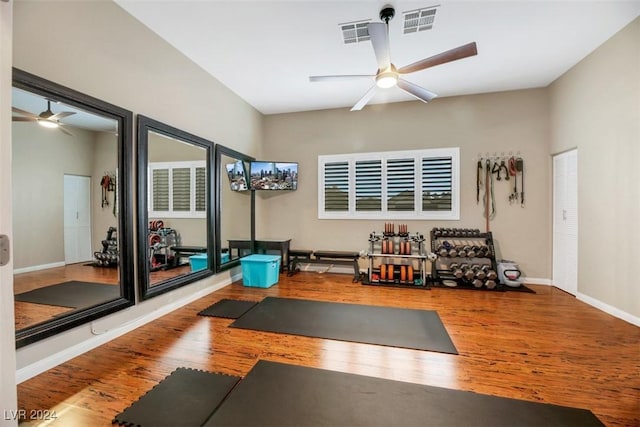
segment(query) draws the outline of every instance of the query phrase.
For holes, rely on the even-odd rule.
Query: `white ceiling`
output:
[[[390,3],[396,10],[396,16],[390,23],[391,61],[399,67],[473,41],[477,43],[478,55],[411,74],[404,78],[436,93],[441,97],[547,86],[640,14],[640,1],[537,0],[483,1],[432,0],[416,1],[331,1],[309,0],[266,1],[227,0],[115,0],[118,4],[261,112],[267,114],[353,106],[374,83],[373,79],[342,82],[308,82],[309,75],[344,74],[376,74],[377,68],[371,42],[344,45],[339,24],[367,19],[378,22],[381,7]],[[402,34],[403,12],[438,5],[433,30],[408,35]],[[379,91],[370,103],[416,100],[396,87]]]

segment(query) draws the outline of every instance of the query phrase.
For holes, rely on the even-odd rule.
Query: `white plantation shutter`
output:
[[[355,190],[356,194],[355,203],[355,211],[382,211],[382,160],[355,161]]]
[[[205,212],[206,210],[206,168],[204,167],[195,167],[195,210],[198,212]]]
[[[435,157],[431,158],[422,158],[422,211],[446,211],[451,210],[452,204],[452,163],[453,161],[451,157]]]
[[[191,168],[172,168],[172,190],[173,200],[172,207],[174,212],[183,212],[191,210]]]
[[[323,219],[430,219],[459,220],[459,148],[449,148],[373,153],[362,153],[343,155],[327,155],[318,157],[318,218]]]
[[[392,211],[404,211],[413,212],[415,209],[415,158],[408,158],[406,159],[391,159],[387,161],[387,210]]]
[[[349,208],[349,166],[348,162],[334,162],[325,164],[323,179],[324,183],[323,188],[324,197],[323,204],[324,210],[330,212],[348,212]]]
[[[191,162],[169,162],[149,163],[150,176],[148,193],[150,210],[149,215],[153,217],[180,218],[206,218],[206,167],[204,161],[193,161]]]

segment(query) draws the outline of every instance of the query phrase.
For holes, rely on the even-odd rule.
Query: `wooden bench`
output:
[[[299,271],[298,264],[302,263],[315,264],[329,265],[329,269],[335,265],[352,266],[354,270],[353,282],[358,282],[360,274],[358,260],[360,256],[358,252],[350,251],[339,251],[317,250],[313,252],[314,258],[301,259],[299,258],[294,258],[291,263],[290,275],[294,274]]]

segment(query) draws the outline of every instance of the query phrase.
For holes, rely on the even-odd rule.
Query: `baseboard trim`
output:
[[[610,305],[599,300],[579,292],[577,292],[576,297],[577,299],[586,303],[615,317],[628,322],[636,326],[640,326],[640,318]]]
[[[60,267],[64,267],[66,265],[64,261],[60,262],[46,264],[33,266],[14,269],[13,273],[18,274],[38,271],[43,270]]]
[[[528,277],[523,277],[523,282],[526,284],[540,285],[544,285],[551,286],[552,284],[551,279],[542,278]]]
[[[48,356],[22,368],[16,370],[16,383],[19,384],[35,376],[112,340],[190,303],[222,288],[240,279],[243,275],[239,273],[227,279],[171,303],[165,305],[158,309],[134,319],[116,328],[109,329],[103,332],[96,331],[92,323],[91,327],[94,337],[56,353]]]

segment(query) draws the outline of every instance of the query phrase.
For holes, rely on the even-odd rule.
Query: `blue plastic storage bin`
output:
[[[207,267],[207,254],[198,254],[189,257],[190,264],[192,273],[193,272],[201,270],[208,268]]]
[[[277,255],[272,255],[254,254],[241,258],[241,262],[244,286],[267,288],[272,286],[278,283],[281,257]]]
[[[221,256],[221,263],[226,263],[230,261],[229,253],[222,253]]]

